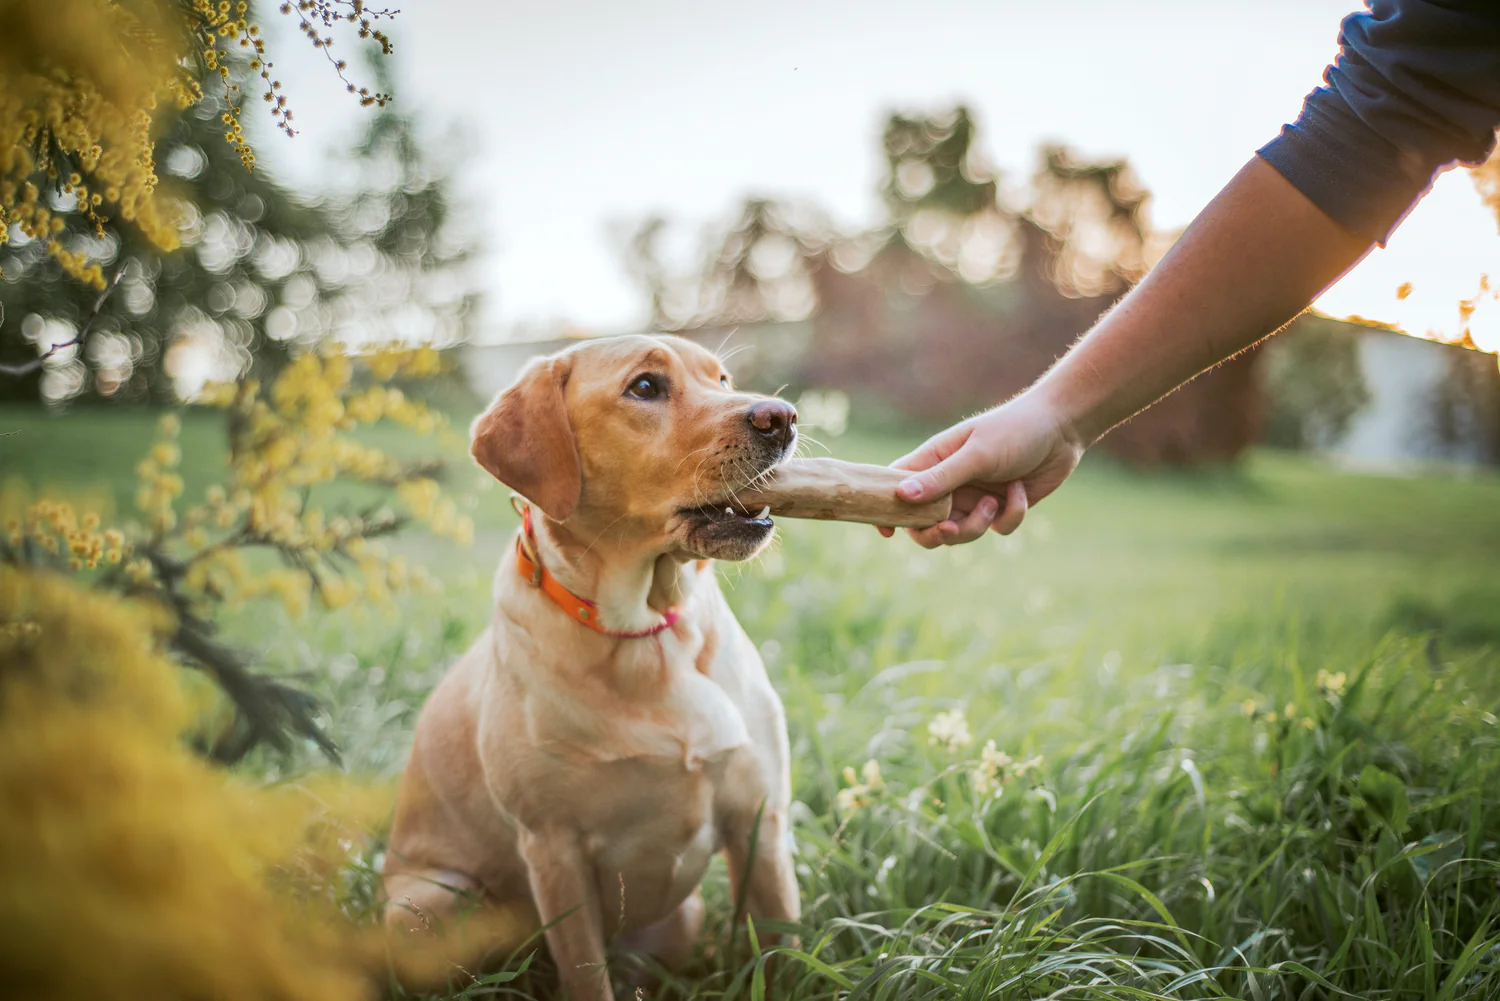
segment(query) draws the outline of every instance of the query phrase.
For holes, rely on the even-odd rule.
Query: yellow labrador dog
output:
[[[754,918],[797,919],[800,907],[788,842],[788,747],[783,710],[755,648],[725,602],[709,559],[745,560],[763,549],[775,530],[767,512],[741,509],[734,494],[793,452],[797,412],[785,401],[737,392],[716,356],[682,338],[640,336],[590,342],[532,363],[472,426],[472,453],[481,466],[520,495],[524,525],[495,575],[493,623],[445,676],[422,712],[400,790],[385,868],[388,925],[419,929],[456,912],[470,896],[495,905],[534,906],[568,996],[576,1001],[612,998],[605,962],[607,941],[616,937],[673,965],[689,957],[704,915],[698,885],[714,852],[724,851],[736,894]]]

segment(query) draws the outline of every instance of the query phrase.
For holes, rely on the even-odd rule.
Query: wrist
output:
[[[1054,429],[1058,436],[1081,453],[1101,438],[1105,430],[1094,430],[1089,407],[1083,405],[1083,394],[1078,387],[1069,386],[1066,380],[1058,378],[1054,369],[1021,395]]]

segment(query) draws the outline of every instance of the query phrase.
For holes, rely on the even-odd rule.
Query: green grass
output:
[[[1392,479],[1335,474],[1306,460],[1262,453],[1234,471],[1145,477],[1092,461],[1015,536],[931,554],[854,526],[784,523],[778,548],[750,566],[722,568],[731,602],[762,653],[786,705],[792,742],[798,870],[804,906],[800,949],[770,960],[730,931],[727,877],[717,864],[707,878],[710,924],[694,967],[647,990],[649,996],[820,998],[1500,998],[1500,580],[1500,480],[1493,476]],[[227,623],[230,633],[277,670],[303,672],[328,700],[330,722],[354,771],[396,773],[423,696],[485,621],[490,576],[513,522],[501,489],[473,494],[480,536],[467,552],[417,536],[402,544],[447,582],[445,596],[412,599],[394,616],[320,615],[294,624],[266,607]],[[151,424],[146,416],[82,413],[56,422],[0,410],[0,473],[38,483],[91,484],[128,502],[130,472]],[[1016,759],[1042,755],[1042,766],[980,801],[963,764],[989,738]],[[878,760],[887,786],[852,814],[835,809],[844,768]],[[976,742],[957,756],[929,743],[926,724],[940,711],[964,708]],[[550,997],[552,976],[543,951],[522,974],[469,992]],[[211,419],[194,416],[184,430],[190,489],[213,455]],[[912,442],[852,435],[832,443],[844,457],[888,461]],[[369,871],[351,873],[352,901],[368,909],[375,899]],[[310,765],[259,756],[247,766],[275,776]],[[1319,671],[1346,675],[1342,694],[1319,690]],[[464,466],[455,488],[477,482]]]

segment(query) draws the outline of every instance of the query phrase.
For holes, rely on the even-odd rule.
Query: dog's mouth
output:
[[[774,524],[770,516],[770,509],[768,505],[752,511],[732,497],[724,500],[684,509],[679,512],[681,516],[708,527],[759,529],[763,530],[772,528]]]
[[[739,561],[751,558],[770,540],[774,532],[774,525],[767,507],[751,510],[731,498],[678,511],[680,538],[685,550],[699,558]]]
[[[771,540],[775,528],[768,506],[748,506],[739,500],[734,490],[725,485],[723,496],[716,500],[681,509],[677,512],[679,537],[687,551],[700,557],[736,561],[749,559]]]

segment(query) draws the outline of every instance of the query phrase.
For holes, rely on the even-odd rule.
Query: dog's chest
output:
[[[593,807],[581,815],[585,846],[597,880],[605,914],[621,917],[626,928],[640,927],[660,919],[698,884],[720,842],[714,808],[718,783],[723,779],[729,755],[746,752],[732,751],[687,770],[671,762],[641,759],[604,766],[611,779],[595,792]]]
[[[664,638],[659,644],[633,646],[621,651],[594,675],[595,683],[535,693],[527,702],[527,725],[536,744],[579,766],[631,760],[664,762],[666,771],[685,777],[751,740],[742,707],[730,691],[698,669],[697,658],[704,645],[696,630]]]

